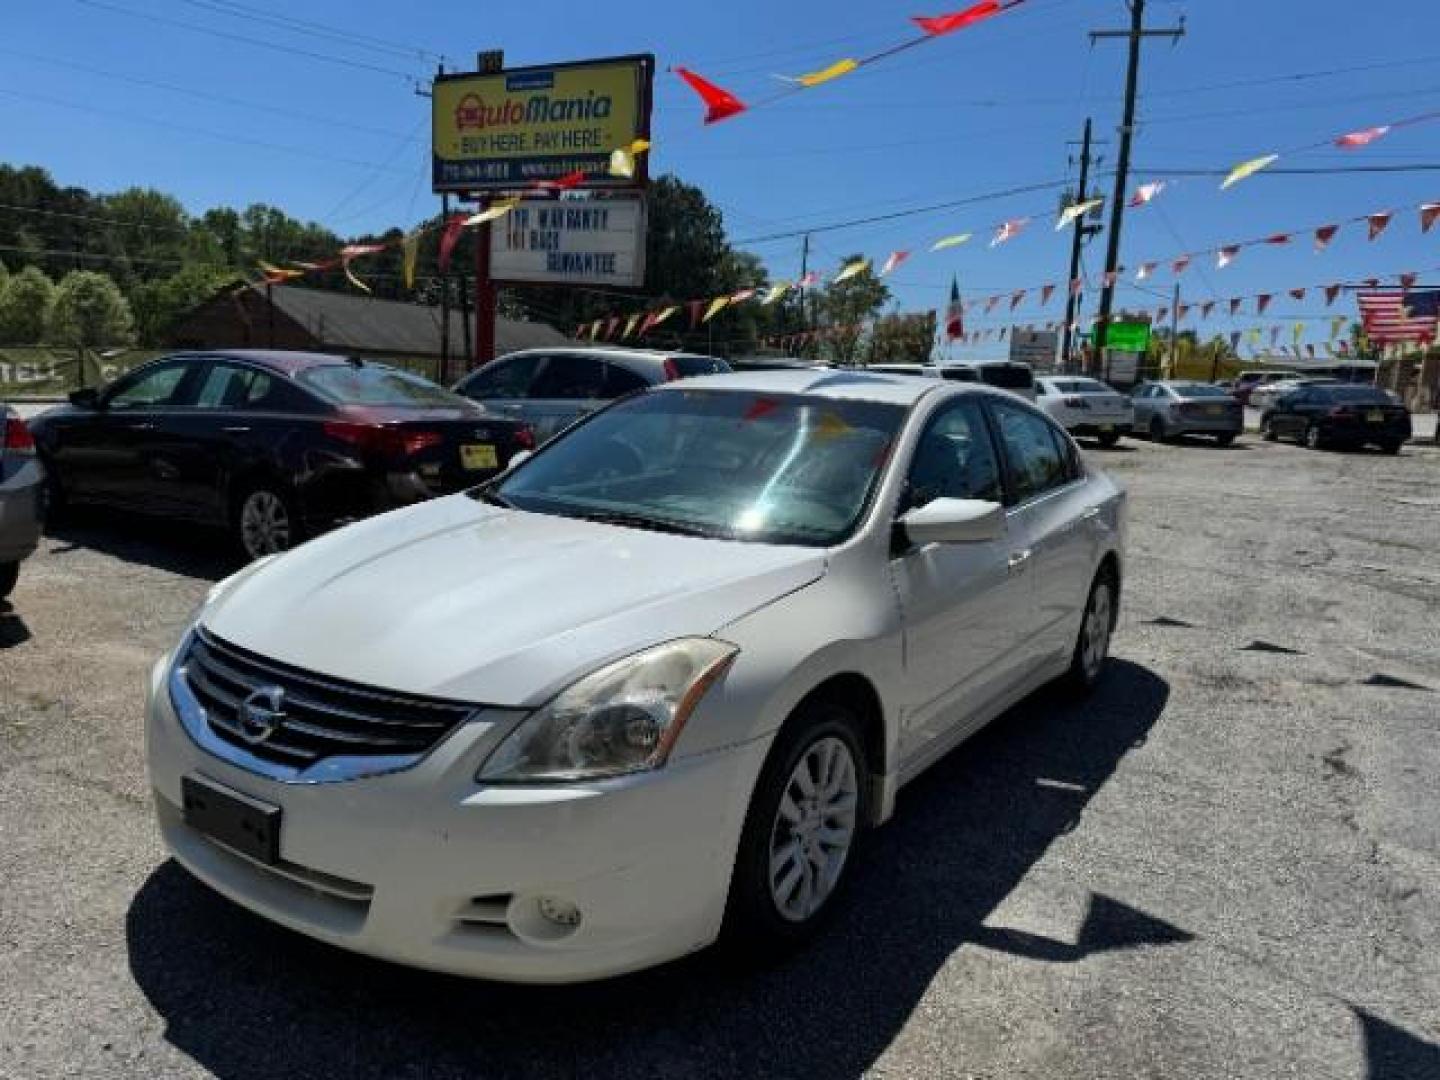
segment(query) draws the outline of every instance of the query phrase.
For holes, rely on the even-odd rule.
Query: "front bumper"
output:
[[[1221,414],[1217,416],[1194,416],[1172,415],[1164,420],[1168,431],[1173,434],[1203,434],[1214,435],[1227,434],[1238,435],[1243,433],[1244,425],[1243,412]]]
[[[582,785],[482,786],[474,781],[476,770],[509,726],[480,719],[457,730],[411,769],[339,783],[285,783],[240,768],[201,749],[182,727],[169,698],[167,656],[152,673],[147,709],[147,759],[161,835],[171,854],[197,877],[245,907],[294,930],[356,952],[431,970],[518,982],[568,982],[607,977],[674,959],[711,943],[719,932],[741,825],[769,740],[679,760],[653,773]],[[195,774],[282,808],[279,865],[262,865],[204,836],[183,822],[180,779]],[[561,927],[541,914],[541,900],[569,903],[580,911],[577,927]]]
[[[16,562],[30,555],[38,545],[42,531],[44,476],[42,468],[37,461],[25,461],[13,474],[0,479],[0,563]]]

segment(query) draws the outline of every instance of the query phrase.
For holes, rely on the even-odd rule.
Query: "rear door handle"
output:
[[[1029,549],[1011,553],[1007,561],[1008,571],[1013,574],[1017,574],[1024,571],[1032,555],[1032,551]]]
[[[155,424],[147,422],[134,422],[127,425],[128,430],[141,431],[155,430]]]
[[[246,433],[252,430],[249,426],[238,425],[236,426],[227,426],[222,429],[224,433],[233,433],[231,434]]]

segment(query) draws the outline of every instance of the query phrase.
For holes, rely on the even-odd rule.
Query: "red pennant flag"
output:
[[[1422,233],[1427,233],[1440,215],[1440,202],[1421,204],[1419,209],[1421,229]]]
[[[1409,289],[1415,285],[1419,275],[1415,272],[1407,272],[1398,275],[1398,280],[1402,287]]]
[[[1208,319],[1215,306],[1216,302],[1212,300],[1206,302],[1201,305],[1201,319]]]
[[[1113,288],[1116,283],[1118,276],[1118,271],[1108,271],[1103,276],[1103,285],[1107,288]]]
[[[1023,289],[1013,293],[1010,299],[1010,310],[1013,311],[1023,302],[1027,291]]]
[[[535,182],[533,186],[542,190],[569,190],[579,186],[584,180],[586,175],[584,171],[576,170],[554,180],[540,180]]]
[[[1283,245],[1288,244],[1291,240],[1291,235],[1287,233],[1274,234],[1266,238],[1264,242],[1271,245]]]
[[[1363,147],[1384,136],[1390,130],[1390,126],[1384,125],[1360,130],[1343,135],[1335,139],[1335,145],[1342,149],[1354,149]]]
[[[1013,238],[1021,232],[1031,219],[1027,217],[1008,220],[998,227],[989,245],[992,248]]]
[[[1315,230],[1315,251],[1324,251],[1338,231],[1339,225],[1335,224],[1321,226]]]
[[[450,217],[445,224],[439,243],[438,254],[438,268],[442,273],[447,272],[454,247],[460,236],[467,218],[468,214],[458,214]]]
[[[1191,306],[1183,303],[1177,306],[1176,311],[1177,320],[1183,321],[1187,316]]]
[[[985,313],[988,314],[992,312],[999,300],[999,296],[992,296],[987,299],[985,306]]]
[[[1368,215],[1366,219],[1369,225],[1368,238],[1372,241],[1378,237],[1387,227],[1393,215],[1389,210]]]
[[[1239,245],[1230,245],[1220,249],[1217,255],[1217,269],[1225,269],[1237,256],[1241,249]]]
[[[1256,297],[1257,305],[1257,314],[1262,315],[1264,314],[1273,297],[1272,294],[1260,294]]]
[[[637,336],[644,336],[654,325],[659,315],[659,311],[651,311],[646,313],[637,332]]]
[[[607,340],[613,337],[621,323],[621,319],[617,316],[607,319],[603,335]]]
[[[1078,296],[1081,292],[1083,288],[1083,278],[1077,277],[1071,280],[1069,287],[1070,296]]]
[[[677,67],[673,70],[700,96],[707,108],[705,119],[706,124],[716,123],[746,110],[747,106],[731,93],[700,76],[682,67]]]
[[[1333,284],[1325,287],[1324,291],[1326,306],[1331,306],[1340,293],[1342,287],[1338,284]]]
[[[1191,260],[1191,256],[1187,254],[1176,259],[1172,264],[1172,270],[1177,276],[1183,273],[1190,264]]]
[[[910,254],[909,250],[900,250],[892,253],[887,259],[880,272],[880,276],[886,276],[898,267],[909,258]]]
[[[981,0],[983,1],[961,11],[932,17],[917,16],[911,18],[928,36],[940,36],[951,33],[974,24],[998,13],[1002,10],[999,0]]]
[[[1288,291],[1290,297],[1298,301],[1304,300],[1306,293],[1306,288],[1303,287],[1299,288],[1295,288]]]
[[[707,306],[707,301],[703,300],[691,300],[687,302],[687,306],[690,318],[690,327],[692,331],[699,326],[700,320]]]
[[[1048,304],[1056,289],[1056,285],[1048,284],[1042,288],[1040,303],[1042,307]]]
[[[1229,301],[1229,313],[1232,317],[1237,314],[1243,302],[1243,298],[1231,298]]]
[[[1156,269],[1158,264],[1154,262],[1148,262],[1141,265],[1136,273],[1136,280],[1144,280],[1152,276]]]

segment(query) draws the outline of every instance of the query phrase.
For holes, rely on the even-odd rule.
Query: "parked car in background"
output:
[[[1349,448],[1372,445],[1394,455],[1412,434],[1411,415],[1406,407],[1393,401],[1383,390],[1364,384],[1336,384],[1298,388],[1281,397],[1261,419],[1261,432],[1266,439],[1293,438],[1312,449]]]
[[[1134,412],[1130,399],[1099,380],[1074,376],[1039,377],[1036,381],[1037,405],[1074,436],[1094,436],[1102,446],[1114,446],[1122,436],[1131,432],[1134,424]]]
[[[1302,378],[1283,380],[1258,385],[1251,391],[1248,403],[1249,407],[1263,412],[1273,406],[1280,396],[1302,386],[1339,384],[1339,380],[1331,378],[1307,377]]]
[[[877,363],[865,365],[857,369],[876,374],[908,375],[919,377],[931,377],[931,369],[925,365],[917,363]]]
[[[1233,382],[1229,392],[1243,405],[1248,404],[1250,395],[1257,386],[1284,380],[1302,378],[1301,374],[1293,371],[1244,371]]]
[[[947,380],[958,382],[978,383],[982,381],[979,372],[973,367],[967,364],[941,364],[925,365],[925,370],[927,374]]]
[[[822,369],[828,366],[820,361],[793,357],[747,356],[727,358],[726,363],[731,370],[737,372],[748,372],[774,370],[809,370]]]
[[[1030,365],[1022,363],[1006,361],[987,361],[963,365],[970,368],[976,375],[979,382],[983,384],[1012,392],[1033,403],[1037,398],[1034,373]]]
[[[504,355],[462,378],[454,388],[456,392],[484,404],[489,409],[527,422],[535,433],[537,440],[543,443],[582,416],[623,395],[651,386],[687,377],[728,372],[730,368],[722,359],[685,353],[597,347],[578,347],[567,349],[532,349]]]
[[[0,403],[0,600],[10,595],[17,583],[20,563],[36,549],[41,534],[43,503],[43,471],[37,459],[32,434],[24,420],[12,408]]]
[[[493,484],[335,533],[220,583],[149,680],[146,755],[161,837],[181,866],[261,916],[347,949],[426,968],[512,981],[569,982],[615,975],[693,953],[728,928],[736,940],[770,951],[817,933],[864,853],[863,834],[892,815],[898,789],[1015,702],[1056,678],[1081,695],[1101,679],[1122,591],[1126,496],[1047,415],[1007,394],[927,380],[811,372],[761,372],[656,386],[585,418]],[[616,444],[629,447],[630,468],[616,472]]]
[[[71,404],[38,417],[31,426],[56,501],[92,503],[226,527],[250,559],[285,550],[314,533],[391,508],[471,486],[502,471],[516,452],[534,447],[534,436],[523,421],[499,416],[418,376],[383,364],[314,353],[236,350],[166,356],[136,369],[101,390],[81,390],[71,395]]]
[[[1230,445],[1244,429],[1244,408],[1233,395],[1221,388],[1206,383],[1178,380],[1144,382],[1132,392],[1135,431],[1147,433],[1154,440],[1161,441],[1183,435],[1212,435],[1220,446]]]

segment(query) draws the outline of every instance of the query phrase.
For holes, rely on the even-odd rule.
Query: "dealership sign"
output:
[[[462,74],[436,77],[432,93],[432,181],[435,192],[477,192],[520,188],[582,172],[585,187],[632,187],[645,185],[645,155],[638,155],[634,177],[610,176],[608,169],[611,152],[638,139],[648,139],[654,59],[647,55],[507,70],[493,74]]]
[[[638,287],[644,283],[645,264],[646,211],[642,196],[619,195],[612,197],[547,199],[526,199],[493,227],[491,237],[491,275],[500,282]]]
[[[1057,334],[1053,331],[1037,331],[1011,328],[1009,358],[1011,362],[1024,363],[1036,369],[1045,370],[1054,366],[1059,343]]]

